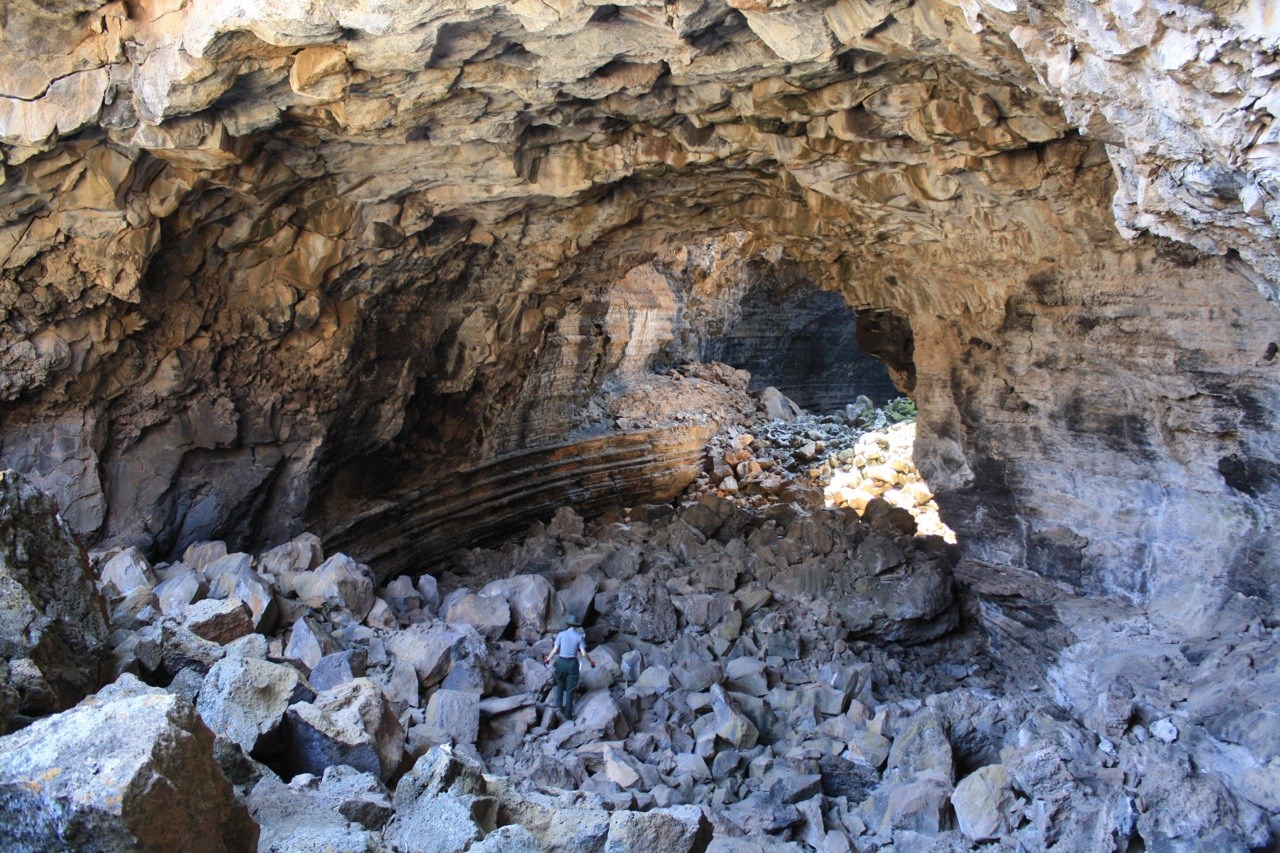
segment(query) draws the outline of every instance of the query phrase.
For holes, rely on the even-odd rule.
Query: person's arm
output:
[[[588,662],[593,669],[596,665],[593,660],[590,656],[585,649],[585,645],[581,645],[579,648],[579,655]]]

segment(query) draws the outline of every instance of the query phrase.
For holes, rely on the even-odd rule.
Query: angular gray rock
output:
[[[386,853],[377,833],[349,819],[334,808],[334,800],[322,791],[323,783],[311,777],[299,777],[289,785],[268,774],[257,782],[245,801],[253,817],[263,827],[258,853]]]
[[[550,582],[543,576],[527,574],[491,582],[481,589],[480,596],[498,596],[507,602],[516,638],[536,642],[548,629],[549,624],[563,625],[564,610]]]
[[[355,622],[361,622],[372,608],[374,600],[374,587],[372,578],[365,568],[344,554],[335,554],[313,571],[296,574],[292,580],[293,590],[301,602],[314,609],[322,609],[334,619]]]
[[[463,634],[459,630],[438,624],[433,625],[417,624],[394,634],[387,644],[387,648],[396,659],[412,666],[424,687],[432,686],[444,678],[453,662],[453,651],[462,642]]]
[[[952,749],[948,737],[949,728],[946,719],[932,709],[926,709],[913,716],[905,728],[895,737],[888,756],[886,779],[892,781],[904,781],[923,775],[934,777],[948,786],[954,784],[954,766]]]
[[[257,561],[258,570],[277,576],[290,572],[304,572],[315,568],[321,563],[323,558],[321,541],[314,534],[304,533],[287,542],[281,544],[258,556]]]
[[[94,583],[85,556],[69,527],[59,518],[54,503],[12,470],[0,472],[0,658],[9,662],[6,692],[16,698],[14,711],[25,716],[64,710],[101,685],[105,678],[109,628],[105,603]],[[9,714],[0,718],[0,732],[10,725]]]
[[[366,675],[367,669],[367,653],[362,649],[351,649],[326,655],[312,668],[309,678],[311,685],[318,691],[327,690]]]
[[[338,652],[342,649],[326,629],[313,617],[305,616],[295,622],[291,630],[288,642],[284,650],[284,657],[302,663],[310,670],[317,666],[324,657]]]
[[[180,617],[186,606],[197,601],[204,592],[205,587],[201,576],[187,569],[170,577],[156,585],[154,590],[161,613],[165,616]]]
[[[981,766],[958,783],[951,797],[951,802],[956,814],[958,829],[973,842],[999,838],[1011,828],[1013,797],[1008,778],[1002,764]]]
[[[470,847],[482,834],[473,817],[472,806],[476,796],[484,792],[483,768],[467,759],[448,746],[439,746],[431,749],[417,761],[396,787],[394,803],[397,812],[383,833],[387,841],[403,853],[460,853]]]
[[[246,754],[252,752],[263,738],[276,732],[290,705],[311,700],[316,695],[297,670],[290,666],[236,656],[228,656],[214,664],[204,678],[196,704],[200,716],[215,734],[239,745]]]
[[[398,771],[404,751],[405,733],[381,690],[368,678],[359,678],[317,695],[313,701],[294,704],[287,709],[284,734],[288,752],[287,761],[294,771],[321,775],[328,766],[344,764],[386,780]]]
[[[331,801],[335,810],[349,821],[371,830],[379,830],[388,822],[395,812],[391,794],[378,778],[372,774],[361,772],[346,765],[335,765],[325,769],[319,788],[320,793]]]
[[[254,624],[251,611],[248,606],[235,597],[226,599],[208,599],[186,606],[182,612],[182,623],[185,628],[198,636],[223,646],[253,632]]]
[[[126,695],[119,699],[90,700],[74,709],[39,721],[0,741],[0,850],[200,850],[237,852],[256,848],[258,829],[213,758],[214,739],[189,702],[175,695]]]
[[[498,594],[486,595],[466,593],[450,603],[444,613],[445,622],[451,626],[470,625],[485,638],[494,639],[501,637],[511,622],[511,609],[504,597]]]
[[[700,806],[686,805],[642,812],[630,811],[615,811],[610,818],[608,837],[605,846],[605,853],[692,853],[703,850],[711,839],[712,829]]]
[[[424,723],[448,734],[455,744],[474,744],[478,735],[480,716],[480,697],[478,693],[440,688],[435,691],[428,701],[424,716]]]
[[[139,549],[130,546],[100,566],[98,576],[105,592],[115,595],[125,594],[138,587],[154,588],[158,581],[149,563]]]

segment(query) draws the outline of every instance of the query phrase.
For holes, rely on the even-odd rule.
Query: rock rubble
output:
[[[157,849],[213,820],[209,843],[235,849],[293,850],[765,850],[969,849],[993,841],[1026,849],[1125,849],[1133,840],[1184,847],[1207,838],[1219,850],[1264,845],[1272,833],[1265,792],[1235,789],[1199,765],[1198,732],[1182,709],[1145,719],[1152,696],[1108,694],[1095,719],[998,673],[954,575],[955,549],[936,536],[919,535],[910,512],[874,497],[863,511],[741,500],[697,484],[681,502],[620,509],[588,522],[567,508],[502,548],[458,553],[447,572],[375,585],[370,569],[305,537],[258,555],[228,553],[220,542],[187,550],[184,565],[150,565],[136,552],[103,556],[98,580],[105,594],[124,599],[120,579],[132,576],[143,590],[192,573],[206,579],[205,595],[174,616],[146,607],[112,625],[118,680],[78,706],[0,739],[0,797],[14,820],[0,832],[18,850],[93,831],[126,844]],[[550,703],[551,676],[541,660],[568,613],[582,616],[596,667],[585,670],[574,719],[561,719]],[[128,796],[113,795],[82,759],[89,754],[150,778],[169,778],[177,796],[197,799],[177,819],[163,785],[126,783]],[[252,610],[235,592],[269,590],[276,621],[252,631]],[[1266,737],[1258,726],[1215,722],[1225,737]],[[1066,667],[1059,675],[1059,695],[1081,684]],[[1275,755],[1275,744],[1250,743],[1257,755]],[[786,476],[805,484],[803,468]]]

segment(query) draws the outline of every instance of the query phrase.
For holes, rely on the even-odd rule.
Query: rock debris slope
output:
[[[796,455],[838,471],[845,451],[895,442],[905,426],[864,433],[804,416],[730,428],[710,444],[712,472],[677,503],[611,509],[589,524],[567,507],[500,548],[459,551],[443,573],[374,584],[372,570],[304,535],[258,555],[230,553],[219,541],[191,546],[178,563],[152,566],[134,549],[99,559],[100,587],[111,603],[116,682],[77,707],[0,740],[0,798],[12,819],[0,831],[16,849],[38,849],[53,839],[108,837],[113,845],[176,850],[202,820],[217,823],[200,837],[237,849],[290,850],[786,850],[971,849],[993,840],[1009,848],[1126,850],[1132,845],[1244,849],[1268,842],[1277,812],[1267,711],[1277,695],[1274,637],[1254,632],[1162,652],[1164,664],[1153,670],[1141,622],[1117,603],[1057,596],[1082,641],[1061,650],[1049,685],[997,664],[987,649],[1018,636],[981,611],[997,600],[990,577],[955,583],[956,548],[916,528],[933,511],[872,497],[861,510],[821,507],[823,491]],[[575,717],[562,720],[551,703],[551,673],[542,660],[569,613],[583,619],[596,667],[584,670]],[[848,424],[882,425],[883,413],[850,406]],[[832,445],[814,452],[810,436],[825,425]],[[117,783],[121,773],[171,782]],[[711,481],[748,448],[734,473]],[[1247,700],[1226,686],[1249,684]]]

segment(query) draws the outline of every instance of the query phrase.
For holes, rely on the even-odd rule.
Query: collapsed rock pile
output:
[[[192,546],[179,564],[152,566],[135,550],[102,556],[97,581],[111,601],[116,682],[76,707],[0,739],[0,846],[26,851],[88,837],[149,849],[253,849],[275,850],[604,851],[963,849],[996,838],[1021,849],[1125,849],[1133,836],[1175,846],[1209,839],[1216,849],[1242,849],[1268,840],[1267,814],[1195,767],[1173,721],[1135,722],[1134,709],[1109,715],[1105,736],[1071,720],[1037,692],[1003,694],[972,625],[961,625],[947,544],[918,534],[910,512],[873,498],[863,513],[827,508],[807,514],[780,502],[757,511],[710,492],[681,504],[620,509],[588,524],[568,509],[501,549],[463,551],[440,577],[398,578],[377,589],[368,568],[304,535],[258,556],[230,553],[221,542]],[[547,702],[551,676],[541,660],[568,613],[583,618],[597,667],[585,671],[575,719],[560,720]]]
[[[865,396],[847,407],[843,415],[816,416],[803,411],[773,389],[762,392],[756,419],[732,424],[714,437],[708,447],[708,471],[689,488],[694,495],[712,490],[753,508],[779,501],[797,501],[802,507],[833,506],[864,512],[871,499],[879,497],[911,513],[921,534],[939,536],[953,545],[955,534],[941,521],[931,489],[916,470],[913,459],[915,432],[914,415],[903,414],[894,403],[877,410]]]

